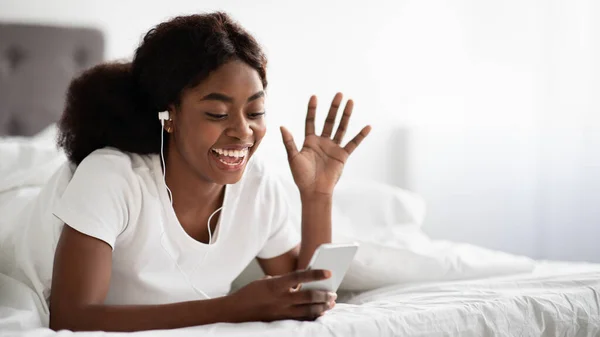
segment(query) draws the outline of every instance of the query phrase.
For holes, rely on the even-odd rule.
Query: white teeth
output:
[[[213,148],[212,150],[216,152],[221,155],[232,157],[236,157],[238,158],[245,157],[248,153],[248,148],[245,148],[241,150],[235,150],[219,149]]]
[[[220,162],[226,165],[231,166],[236,166],[240,164],[243,159],[241,160],[239,160],[235,163],[229,163],[224,161],[220,159],[219,160]]]

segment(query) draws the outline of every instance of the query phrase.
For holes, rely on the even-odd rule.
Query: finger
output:
[[[335,122],[336,116],[343,97],[342,93],[337,93],[334,97],[330,107],[330,109],[325,121],[323,129],[321,136],[329,138],[331,136]]]
[[[298,305],[291,308],[292,313],[290,314],[297,319],[306,320],[314,320],[318,318],[324,314],[327,310],[331,309],[331,305],[328,303],[322,303],[318,304]]]
[[[371,130],[371,126],[366,126],[344,147],[345,151],[350,155],[360,144],[364,139],[366,137],[367,137]]]
[[[301,291],[291,294],[290,296],[292,303],[297,305],[304,304],[309,304],[328,303],[337,300],[337,294],[333,292],[322,291],[318,290],[307,290],[305,291]]]
[[[305,136],[314,135],[315,133],[315,120],[317,104],[317,97],[314,95],[310,97],[308,107],[305,125]]]
[[[348,100],[345,107],[341,120],[334,137],[334,142],[339,145],[340,145],[346,132],[348,123],[352,113],[353,109],[353,104],[354,104],[352,100]]]
[[[315,269],[313,270],[303,270],[292,272],[276,278],[271,279],[279,284],[281,290],[287,291],[292,288],[299,284],[313,281],[317,281],[327,279],[331,276],[331,272],[327,270],[321,270]]]
[[[298,150],[295,144],[292,134],[285,127],[281,126],[280,128],[284,145],[289,159],[293,158],[298,152]]]

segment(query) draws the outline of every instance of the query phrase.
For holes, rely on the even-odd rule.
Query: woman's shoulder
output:
[[[122,202],[128,207],[139,204],[141,196],[144,192],[143,186],[149,179],[149,170],[143,160],[145,156],[124,152],[114,148],[106,148],[94,150],[80,162],[78,166],[70,165],[72,176],[62,178],[64,186],[59,186],[62,191],[59,192],[61,200],[66,198],[73,203],[82,196],[91,201],[101,204],[110,204],[115,200],[107,200],[116,198]]]
[[[122,175],[130,175],[135,174],[141,169],[149,169],[151,164],[151,160],[149,155],[141,155],[122,151],[118,149],[109,147],[105,147],[94,151],[87,156],[83,160],[75,169],[75,171],[80,171],[82,170],[96,172],[100,174],[115,173]]]

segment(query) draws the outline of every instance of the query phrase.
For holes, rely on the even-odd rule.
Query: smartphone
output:
[[[302,284],[301,290],[323,290],[332,292],[336,292],[340,285],[358,249],[358,243],[340,244],[330,244],[321,245],[317,248],[310,261],[307,269],[322,269],[331,271],[332,275],[329,279],[318,281],[310,282]]]

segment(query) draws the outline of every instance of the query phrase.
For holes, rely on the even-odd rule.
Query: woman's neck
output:
[[[171,192],[173,204],[175,210],[178,217],[186,217],[190,216],[196,218],[208,212],[211,213],[216,209],[222,205],[224,194],[224,185],[220,185],[202,178],[198,176],[179,154],[176,149],[172,149],[169,155],[165,158],[166,166],[166,183]]]

